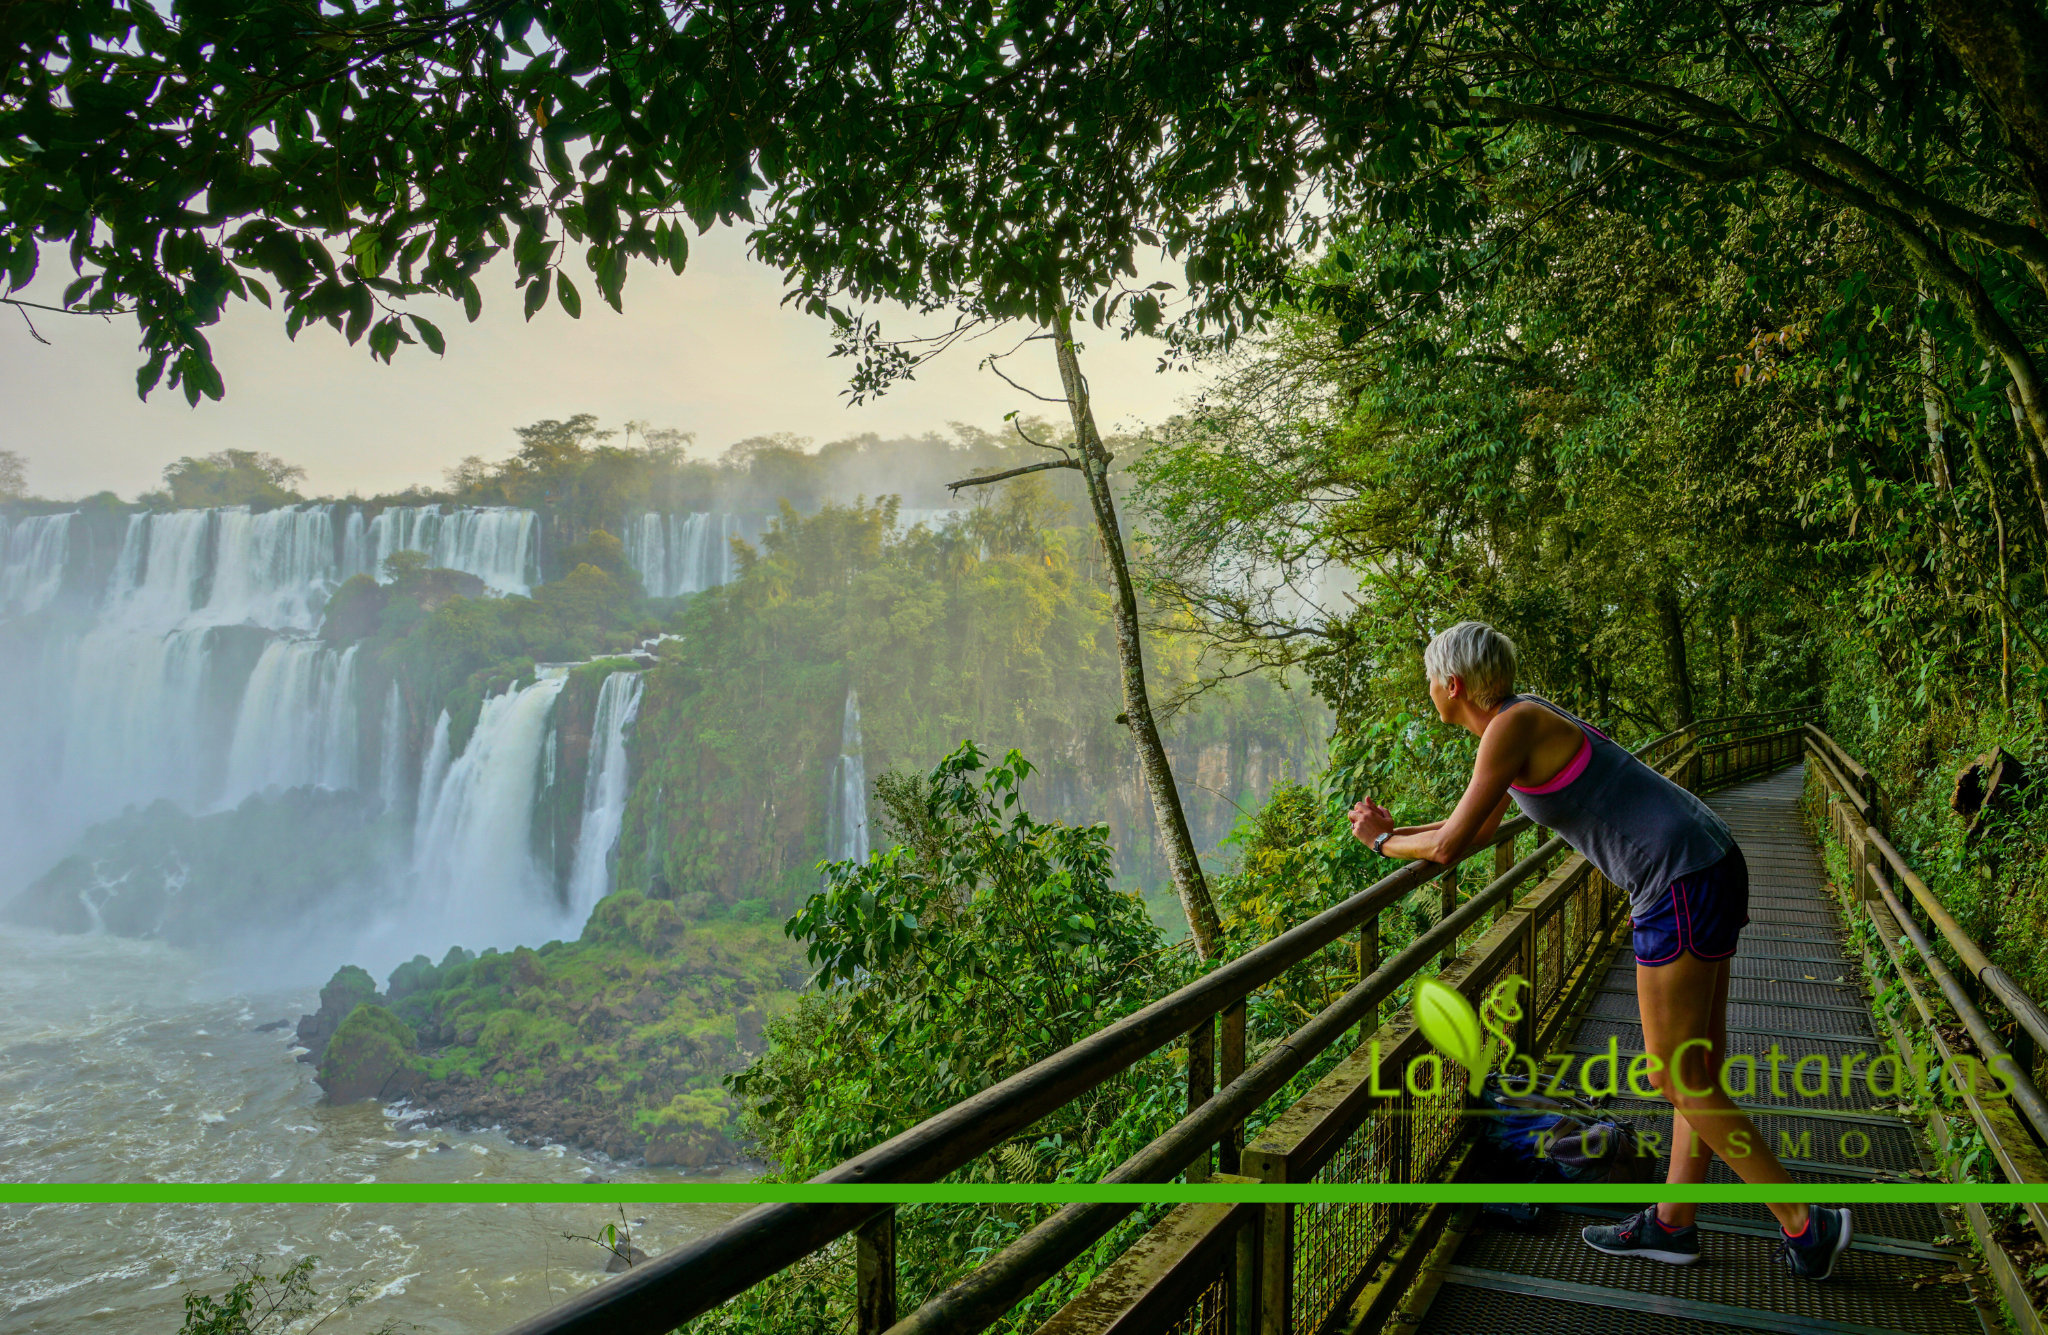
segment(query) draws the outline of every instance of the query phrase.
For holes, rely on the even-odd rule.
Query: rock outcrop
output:
[[[476,956],[454,949],[437,967],[422,956],[398,967],[383,995],[360,968],[346,967],[322,990],[320,1011],[302,1018],[298,1035],[330,1100],[410,1097],[428,1125],[497,1126],[524,1144],[564,1143],[650,1164],[692,1169],[742,1160],[723,1079],[762,1050],[766,1021],[791,1002],[806,973],[799,949],[777,930],[763,925],[688,921],[674,905],[625,892],[600,903],[580,941]]]
[[[343,1023],[360,1005],[378,1003],[376,983],[371,975],[357,966],[350,965],[341,967],[321,991],[319,1009],[314,1013],[301,1016],[296,1029],[297,1044],[306,1050],[298,1060],[318,1066],[324,1056],[328,1043]]]
[[[369,1097],[385,1102],[411,1094],[422,1078],[414,1057],[418,1045],[413,1031],[387,1008],[372,1001],[356,1005],[328,1042],[317,1068],[316,1079],[332,1103],[345,1104]]]

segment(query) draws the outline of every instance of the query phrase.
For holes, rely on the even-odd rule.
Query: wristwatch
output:
[[[1371,845],[1373,851],[1380,856],[1385,857],[1391,856],[1384,853],[1382,845],[1393,834],[1391,829],[1376,838]]]

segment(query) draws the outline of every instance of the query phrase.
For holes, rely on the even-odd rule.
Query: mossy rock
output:
[[[365,1098],[390,1099],[410,1092],[422,1074],[414,1058],[418,1042],[411,1028],[384,1006],[365,1001],[349,1013],[333,1036],[316,1071],[316,1079],[332,1104],[345,1104]]]

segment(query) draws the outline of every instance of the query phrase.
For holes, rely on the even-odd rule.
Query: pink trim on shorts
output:
[[[1689,939],[1690,935],[1683,911],[1674,913],[1674,922],[1678,929],[1675,934],[1677,938],[1677,946],[1669,955],[1653,960],[1636,956],[1636,963],[1644,965],[1655,966],[1670,962],[1690,949]],[[1673,897],[1674,908],[1678,902],[1678,884],[1674,882],[1667,892]],[[1631,917],[1631,929],[1634,922]]]
[[[1582,745],[1572,761],[1552,780],[1538,787],[1525,787],[1511,783],[1510,787],[1516,791],[1532,795],[1543,795],[1562,789],[1579,777],[1590,762],[1592,754],[1591,739],[1582,735]]]
[[[1676,926],[1677,948],[1667,955],[1656,959],[1637,958],[1636,963],[1653,967],[1667,963],[1688,952],[1707,962],[1731,957],[1739,949],[1739,945],[1727,952],[1711,955],[1696,949],[1689,905],[1682,879],[1671,884],[1668,892],[1672,897],[1674,908],[1674,922]],[[1749,925],[1747,914],[1743,926]],[[1630,922],[1633,929],[1634,920],[1631,916]]]

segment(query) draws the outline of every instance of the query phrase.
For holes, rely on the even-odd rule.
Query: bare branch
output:
[[[1011,424],[1019,436],[1027,442],[1039,448],[1057,450],[1061,452],[1062,456],[1070,458],[1062,447],[1055,444],[1040,441],[1031,437],[1013,417]]]
[[[34,325],[22,303],[14,303],[25,322],[32,337],[37,342],[46,346],[51,346],[48,340],[41,335]]]
[[[983,360],[983,364],[1013,388],[1042,402],[1066,405],[1068,401],[1063,397],[1051,397],[1040,394],[1023,386],[1005,374],[996,363],[1000,357],[1010,354],[992,354]],[[1025,342],[1032,341],[1040,335],[1027,338]]]
[[[1058,468],[1080,469],[1080,463],[1071,457],[1055,461],[1048,461],[1020,467],[992,474],[977,476],[945,484],[951,492],[957,493],[960,488],[989,484],[1026,474]]]

